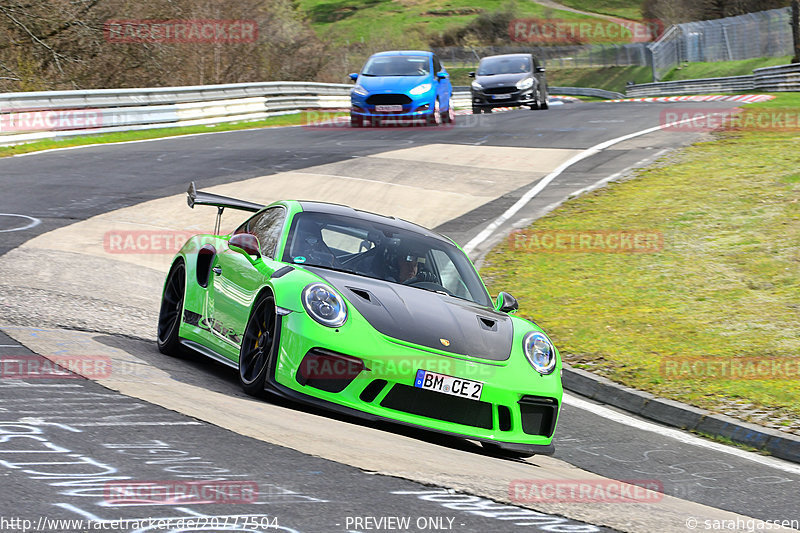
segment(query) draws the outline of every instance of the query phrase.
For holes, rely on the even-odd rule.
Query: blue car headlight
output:
[[[555,348],[547,337],[542,332],[529,332],[523,339],[523,350],[526,357],[533,368],[542,375],[546,375],[552,373],[556,365],[556,361]]]
[[[302,302],[304,307],[308,313],[313,319],[322,324],[329,327],[339,327],[343,325],[347,318],[347,308],[344,302],[333,289],[322,283],[312,283],[304,288],[302,292]]]
[[[526,78],[516,83],[516,87],[520,90],[522,90],[530,88],[533,86],[533,78]]]
[[[365,88],[359,85],[357,85],[352,89],[352,93],[361,96],[365,96],[369,93],[368,92]]]
[[[429,83],[425,83],[419,85],[415,87],[409,91],[409,94],[414,95],[419,95],[423,94],[427,92],[431,89],[432,85]]]

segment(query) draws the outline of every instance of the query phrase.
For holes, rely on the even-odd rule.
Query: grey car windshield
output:
[[[502,57],[498,58],[489,58],[483,59],[480,63],[477,74],[480,76],[487,76],[503,74],[525,73],[531,71],[530,58],[526,57]]]
[[[283,262],[307,266],[315,266],[354,274],[440,293],[470,301],[490,308],[492,303],[480,278],[469,260],[458,247],[444,240],[398,227],[360,218],[326,213],[304,212],[296,215],[293,219],[283,257]]]
[[[366,76],[425,76],[430,73],[429,64],[429,58],[425,56],[374,56],[368,61],[361,73]]]

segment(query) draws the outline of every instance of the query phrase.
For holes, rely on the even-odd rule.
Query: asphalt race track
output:
[[[433,226],[464,244],[473,241],[475,259],[511,229],[544,214],[575,192],[649,163],[672,149],[702,138],[702,132],[658,131],[624,140],[569,167],[484,241],[473,239],[545,176],[596,144],[659,126],[665,110],[727,109],[735,103],[571,103],[535,113],[525,111],[458,117],[456,127],[353,129],[346,127],[298,127],[242,131],[63,150],[0,160],[0,304],[0,352],[6,368],[16,361],[63,354],[107,357],[115,371],[88,380],[75,376],[41,379],[4,374],[0,380],[0,473],[4,494],[0,517],[32,520],[32,528],[41,519],[197,518],[193,531],[604,531],[704,531],[703,520],[799,519],[800,466],[688,436],[677,439],[659,426],[634,419],[611,421],[613,410],[567,394],[555,438],[556,456],[513,461],[487,455],[474,443],[386,425],[371,427],[351,419],[287,403],[252,400],[240,391],[234,372],[208,360],[166,358],[155,349],[154,330],[161,285],[172,254],[151,250],[115,250],[108,241],[109,232],[130,230],[207,231],[213,226],[214,210],[188,209],[182,196],[191,179],[201,188],[263,202],[284,197],[341,202]],[[255,501],[183,505],[179,502],[109,502],[107,483],[170,480],[196,481],[216,477],[246,481],[258,486]],[[665,495],[653,501],[591,503],[516,501],[509,488],[522,480],[605,480],[657,481]],[[113,531],[170,531],[136,521],[106,526]],[[50,530],[76,531],[89,526],[52,524]],[[242,216],[229,213],[222,228],[234,226]],[[22,530],[21,524],[0,524],[1,531]]]

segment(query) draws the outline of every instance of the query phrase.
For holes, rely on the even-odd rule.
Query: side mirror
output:
[[[439,80],[446,79],[450,76],[448,74],[446,71],[442,70],[436,74],[436,76]]]
[[[468,77],[473,78],[477,77],[475,71],[471,71],[468,73]]]
[[[546,69],[547,68],[539,66],[541,67],[536,67],[535,71],[538,73],[542,73],[546,72]]]
[[[359,75],[358,73],[351,73],[350,72],[349,77],[351,81],[356,81]]]
[[[236,252],[241,253],[249,257],[254,255],[256,259],[261,257],[259,241],[255,235],[247,233],[239,233],[231,237],[228,243],[228,248]]]
[[[512,313],[517,310],[518,310],[519,306],[518,301],[513,296],[506,292],[500,292],[497,297],[496,303],[495,307],[498,311],[506,313]]]

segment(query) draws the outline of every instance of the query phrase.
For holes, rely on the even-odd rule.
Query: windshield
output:
[[[477,74],[480,76],[487,76],[503,74],[526,73],[531,71],[530,62],[530,57],[506,57],[486,58],[481,60]]]
[[[359,218],[321,213],[300,213],[294,217],[283,256],[284,262],[332,269],[444,294],[471,301],[483,306],[491,307],[491,300],[477,273],[465,255],[454,245],[445,241],[389,225],[363,220]]]
[[[374,56],[368,60],[361,74],[367,76],[424,76],[429,74],[429,58],[425,56]]]

